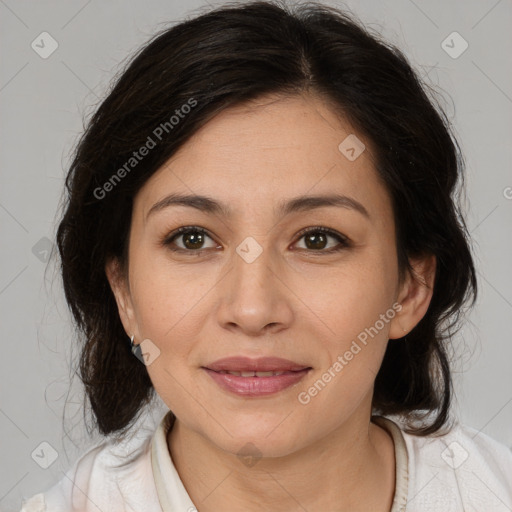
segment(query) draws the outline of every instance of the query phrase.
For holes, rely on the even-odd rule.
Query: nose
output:
[[[278,332],[289,327],[293,319],[293,293],[285,283],[286,262],[282,261],[269,248],[265,248],[257,258],[252,261],[241,256],[238,252],[233,253],[231,268],[220,282],[216,290],[219,305],[217,309],[218,321],[223,328],[233,331],[238,330],[248,336],[254,336]]]

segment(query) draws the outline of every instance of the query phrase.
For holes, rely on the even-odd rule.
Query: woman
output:
[[[68,202],[57,234],[66,296],[84,340],[80,371],[99,432],[110,438],[84,455],[58,484],[24,504],[24,511],[303,511],[412,511],[509,510],[512,505],[512,453],[483,433],[456,423],[450,416],[451,380],[447,348],[465,306],[475,302],[476,278],[466,230],[455,199],[463,177],[462,159],[443,113],[432,103],[404,56],[336,9],[314,5],[291,8],[274,3],[256,2],[216,9],[160,33],[137,54],[96,112],[79,143],[67,178]],[[129,430],[156,395],[170,408],[154,433]]]

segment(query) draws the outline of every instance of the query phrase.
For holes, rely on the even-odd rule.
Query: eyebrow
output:
[[[332,206],[353,210],[361,214],[369,220],[370,216],[366,208],[358,201],[348,196],[336,194],[327,194],[329,195],[299,196],[280,203],[276,211],[277,216],[282,217],[295,212],[309,211],[318,208]],[[175,193],[167,196],[160,200],[151,207],[146,216],[146,218],[155,213],[171,206],[185,206],[194,208],[203,212],[227,217],[231,217],[231,209],[227,206],[210,197],[202,195],[184,195]]]

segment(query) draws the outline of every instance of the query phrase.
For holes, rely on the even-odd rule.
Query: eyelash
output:
[[[340,245],[324,250],[299,249],[301,250],[321,254],[329,254],[341,251],[352,246],[348,238],[331,229],[319,226],[305,228],[299,232],[297,241],[311,233],[323,233],[336,239]],[[204,229],[198,226],[183,226],[166,235],[160,243],[174,252],[188,253],[190,254],[199,255],[212,248],[193,250],[189,250],[175,247],[171,247],[172,242],[181,235],[185,234],[189,232],[200,233],[206,235],[213,240],[213,237]]]

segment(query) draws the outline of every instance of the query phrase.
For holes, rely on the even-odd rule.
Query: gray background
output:
[[[0,312],[2,336],[0,366],[0,510],[19,510],[22,496],[28,497],[54,484],[79,454],[98,439],[86,434],[80,406],[81,396],[77,378],[70,379],[69,361],[77,356],[73,346],[73,330],[54,265],[47,261],[55,231],[55,221],[70,153],[82,128],[82,118],[92,112],[121,62],[166,23],[177,21],[207,3],[161,0],[137,1],[28,1],[0,0],[1,67],[0,72],[1,145],[0,162]],[[469,229],[474,240],[481,291],[479,301],[455,343],[457,401],[455,407],[462,421],[512,447],[512,322],[511,223],[512,219],[511,126],[512,115],[511,0],[485,1],[359,0],[344,3],[364,21],[402,49],[433,88],[444,91],[444,105],[455,126],[467,161],[467,198],[464,204]],[[56,51],[44,60],[30,45],[45,30],[59,43]],[[441,43],[456,30],[470,46],[457,59],[447,53]],[[46,470],[35,462],[37,452],[50,460],[54,449],[58,459]],[[452,37],[447,42],[457,54],[461,48],[462,40]],[[158,409],[152,421],[156,421],[163,409]]]

